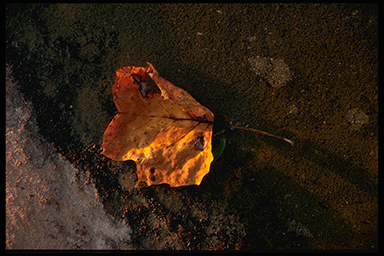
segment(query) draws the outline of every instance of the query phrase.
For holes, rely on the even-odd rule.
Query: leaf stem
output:
[[[233,128],[240,129],[254,132],[258,133],[272,137],[274,137],[278,139],[280,139],[291,144],[293,146],[294,146],[294,142],[293,141],[283,137],[279,136],[263,131],[251,128],[245,127],[234,125],[225,125]]]
[[[284,141],[290,144],[291,144],[292,147],[294,147],[294,143],[293,141],[283,137],[269,133],[264,131],[246,127],[235,125],[226,124],[222,123],[217,123],[212,121],[193,119],[184,119],[170,118],[173,119],[177,120],[196,121],[202,123],[216,124],[226,126],[232,128],[240,129],[250,131],[261,134],[276,138]]]

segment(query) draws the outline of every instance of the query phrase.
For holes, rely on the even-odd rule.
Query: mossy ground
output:
[[[283,142],[245,131],[225,129],[217,126],[214,131],[227,138],[227,146],[221,158],[211,166],[211,171],[198,189],[193,189],[193,199],[212,198],[241,219],[246,233],[241,249],[288,249],[293,248],[316,249],[377,249],[378,113],[378,6],[374,4],[142,4],[7,4],[6,9],[6,62],[13,65],[14,75],[24,85],[22,89],[27,99],[33,101],[41,133],[81,169],[90,169],[108,212],[121,216],[120,208],[124,201],[118,181],[97,149],[102,140],[103,132],[116,112],[112,99],[112,89],[117,68],[130,65],[145,66],[147,61],[152,62],[161,76],[187,91],[215,114],[218,122],[230,118],[236,123],[294,138],[300,143],[293,149]],[[281,59],[289,66],[293,78],[285,87],[273,88],[253,72],[248,59],[256,56]],[[352,129],[352,123],[345,118],[348,111],[360,108],[370,119],[358,129]],[[179,188],[191,197],[188,188]]]

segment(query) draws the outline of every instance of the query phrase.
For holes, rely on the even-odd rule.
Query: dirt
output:
[[[6,217],[7,249],[38,248],[120,249],[227,250],[352,249],[377,251],[378,244],[378,4],[48,4],[7,4],[6,9],[6,60],[15,82],[7,86],[7,164]],[[210,172],[199,186],[172,188],[164,185],[135,189],[136,171],[134,162],[114,162],[102,156],[100,148],[104,131],[116,113],[111,94],[116,70],[124,66],[145,66],[147,61],[152,62],[162,77],[187,91],[199,102],[215,113],[213,148],[223,136],[227,142],[223,155],[211,165]],[[297,143],[294,148],[283,141],[246,131],[227,128],[220,123],[229,123],[255,128],[292,139]],[[15,83],[25,99],[13,96]]]

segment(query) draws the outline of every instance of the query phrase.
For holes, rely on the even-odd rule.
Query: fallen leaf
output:
[[[115,161],[123,161],[132,160],[136,162],[138,179],[137,187],[141,187],[165,183],[173,187],[192,185],[199,185],[204,177],[209,171],[213,157],[211,144],[214,115],[209,109],[203,106],[184,90],[176,86],[159,76],[152,64],[148,63],[149,68],[139,67],[124,67],[117,70],[116,82],[113,88],[113,97],[118,113],[110,123],[103,136],[102,154]]]

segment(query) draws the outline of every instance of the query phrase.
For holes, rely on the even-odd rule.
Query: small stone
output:
[[[288,110],[289,114],[297,114],[298,113],[298,109],[296,105],[294,104],[288,106]]]
[[[288,66],[282,59],[276,59],[265,57],[256,56],[256,58],[247,58],[252,67],[251,69],[258,75],[259,75],[269,83],[273,87],[281,87],[286,85],[286,83],[292,79],[292,75]]]
[[[361,128],[361,126],[369,121],[369,116],[364,113],[364,111],[358,108],[354,108],[354,109],[349,110],[346,115],[346,117],[347,121],[351,123],[351,126],[352,130],[357,130]]]

